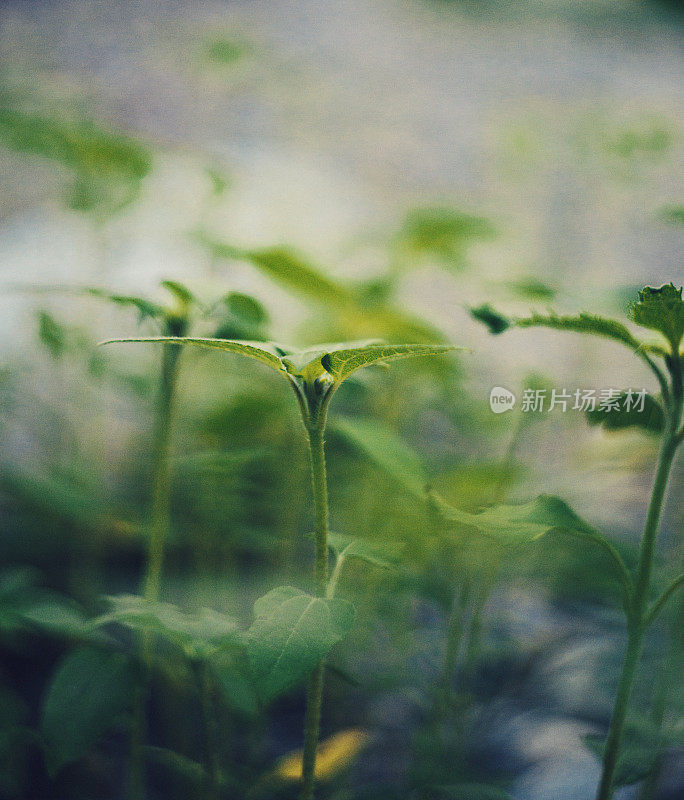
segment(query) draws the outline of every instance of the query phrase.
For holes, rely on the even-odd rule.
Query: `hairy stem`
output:
[[[325,404],[314,421],[307,425],[311,465],[312,485],[315,516],[315,559],[314,576],[317,596],[325,598],[328,578],[328,498],[324,443],[326,409]],[[307,693],[302,764],[302,784],[300,800],[313,800],[315,784],[315,770],[322,701],[324,670],[324,660],[320,661],[310,677]]]
[[[171,456],[171,435],[175,390],[181,348],[175,345],[163,344],[162,365],[155,423],[153,450],[153,478],[147,559],[143,580],[142,593],[146,600],[156,601],[159,597],[165,543],[167,538],[170,522]],[[128,800],[144,800],[145,794],[144,765],[142,749],[146,738],[146,718],[145,709],[148,701],[153,637],[145,631],[139,638],[139,647],[142,669],[140,684],[135,691],[131,736],[130,770]]]
[[[613,793],[613,785],[631,693],[646,630],[645,623],[658,528],[670,471],[677,447],[677,429],[681,416],[681,396],[675,384],[676,401],[670,417],[659,455],[658,464],[641,544],[636,581],[632,594],[628,622],[628,639],[608,734],[603,762],[603,768],[596,800],[611,800]]]

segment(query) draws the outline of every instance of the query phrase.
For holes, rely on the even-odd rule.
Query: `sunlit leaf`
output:
[[[101,344],[140,342],[174,343],[180,345],[190,345],[229,352],[247,356],[267,364],[278,371],[284,372],[285,368],[279,355],[275,353],[275,348],[270,343],[248,342],[208,338],[184,337],[143,337],[139,338],[111,339]]]
[[[85,646],[70,653],[59,665],[50,683],[43,708],[40,728],[46,744],[46,762],[49,772],[54,775],[64,766],[77,760],[86,754],[130,706],[133,684],[133,674],[127,659],[122,654]]]
[[[432,345],[416,344],[394,345],[369,344],[361,347],[337,349],[323,356],[321,362],[323,366],[337,381],[341,381],[358,369],[365,367],[378,362],[386,362],[409,357],[436,355],[463,348],[447,345]]]
[[[317,779],[322,781],[329,780],[352,763],[370,740],[370,735],[362,729],[352,728],[337,733],[319,743],[317,750],[315,774]],[[284,781],[297,781],[301,780],[302,764],[302,750],[287,755],[280,759],[273,771],[273,776]]]
[[[638,301],[630,307],[630,315],[635,324],[660,332],[669,342],[674,353],[678,352],[684,333],[684,301],[682,297],[682,287],[678,289],[671,283],[658,288],[646,287],[640,291]]]
[[[264,701],[268,701],[305,678],[336,643],[342,639],[351,627],[354,617],[354,607],[346,601],[337,598],[327,599],[312,596],[295,587],[285,586],[273,590],[255,602],[254,610],[255,619],[247,634],[246,643],[251,666],[259,694]]]

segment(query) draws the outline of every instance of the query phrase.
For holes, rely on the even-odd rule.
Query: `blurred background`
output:
[[[105,338],[159,333],[160,308],[184,306],[194,335],[309,343],[377,337],[396,342],[453,342],[473,349],[452,358],[366,370],[345,385],[333,402],[328,442],[333,530],[378,542],[403,542],[405,555],[392,571],[354,562],[338,590],[359,609],[353,634],[331,656],[322,732],[357,731],[333,762],[319,796],[333,800],[462,799],[589,800],[600,764],[582,737],[605,732],[624,641],[622,616],[601,555],[556,538],[509,554],[481,545],[437,545],[429,512],[405,487],[418,477],[454,505],[470,510],[551,491],[609,536],[633,564],[650,490],[657,439],[637,429],[608,433],[576,411],[492,414],[490,388],[656,389],[648,372],[617,346],[553,332],[519,331],[494,339],[468,315],[468,307],[487,302],[512,312],[588,310],[620,318],[640,287],[684,280],[682,6],[676,1],[317,0],[228,2],[4,0],[0,5],[0,570],[0,711],[0,798],[120,798],[125,793],[126,725],[119,720],[81,757],[51,776],[35,736],[53,671],[80,638],[69,626],[24,614],[27,604],[59,598],[63,612],[86,619],[102,610],[102,595],[138,591],[144,566],[161,353],[149,345],[96,346]],[[280,583],[309,587],[311,514],[305,443],[291,392],[269,369],[228,355],[187,351],[181,357],[173,435],[172,520],[161,597],[189,610],[209,606],[249,624],[253,600]],[[263,709],[216,689],[231,797],[292,797],[293,787],[272,773],[279,758],[301,746],[302,686]],[[150,737],[155,748],[198,760],[197,703],[183,661],[170,653],[155,673]],[[674,562],[681,522],[682,465],[675,468],[661,533],[661,572]],[[193,777],[161,758],[149,758],[149,797],[188,797]],[[456,607],[463,633],[448,680],[453,701],[445,713],[434,710],[435,687],[444,682],[445,636]],[[670,745],[661,759],[653,799],[682,797],[682,750]],[[647,711],[665,636],[659,628],[649,641],[634,707]],[[640,796],[643,770],[618,791],[619,800]]]

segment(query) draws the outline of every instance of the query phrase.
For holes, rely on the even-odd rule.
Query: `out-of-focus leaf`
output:
[[[337,598],[329,599],[314,597],[294,587],[284,586],[273,590],[256,602],[254,607],[255,619],[247,634],[246,644],[252,670],[259,695],[265,701],[269,701],[306,677],[335,644],[343,638],[351,627],[354,617],[354,607],[346,601]]]
[[[514,544],[533,540],[553,529],[575,530],[587,532],[594,530],[578,516],[561,498],[550,495],[540,495],[534,500],[521,505],[503,504],[494,506],[477,513],[471,513],[459,510],[436,498],[436,508],[445,520],[477,529],[479,533],[500,542]]]
[[[221,689],[224,700],[232,710],[248,717],[254,717],[259,711],[259,702],[246,653],[237,648],[217,650],[209,656],[208,661]]]
[[[434,787],[434,794],[429,795],[436,800],[513,800],[512,795],[500,788],[480,783],[460,783],[451,785]]]
[[[678,225],[684,225],[684,205],[669,205],[660,209],[658,215],[661,220],[668,223]]]
[[[48,771],[53,775],[66,765],[76,761],[87,753],[107,730],[129,709],[132,695],[133,673],[127,659],[122,654],[84,646],[72,652],[60,663],[50,683],[42,711],[41,730],[46,746],[45,758]]]
[[[207,43],[205,49],[205,55],[207,60],[213,63],[224,65],[231,65],[242,59],[248,53],[248,47],[244,42],[223,38],[216,38]]]
[[[134,630],[150,632],[163,638],[180,648],[191,658],[206,657],[220,647],[234,645],[238,640],[236,619],[205,607],[195,614],[186,613],[173,604],[149,601],[142,597],[134,595],[120,595],[107,598],[113,610],[95,620],[95,624],[100,625],[116,622]]]
[[[509,285],[511,290],[516,294],[527,299],[538,301],[549,302],[553,300],[556,295],[556,290],[551,286],[533,277],[523,278],[513,281]]]
[[[152,762],[157,764],[172,773],[175,779],[180,778],[196,788],[203,788],[206,778],[206,772],[204,767],[197,762],[183,755],[171,750],[159,747],[147,746],[144,751],[149,757]]]
[[[370,735],[362,729],[353,728],[339,732],[319,743],[317,750],[315,774],[317,779],[323,781],[329,780],[352,763],[370,740]],[[272,776],[283,781],[292,782],[301,780],[302,764],[302,751],[298,750],[281,758],[273,769]]]
[[[409,250],[419,254],[425,253],[439,257],[449,264],[458,268],[462,267],[466,248],[472,243],[479,240],[488,240],[494,237],[496,231],[490,221],[483,217],[462,212],[456,209],[444,207],[428,207],[414,210],[407,215],[399,235],[401,244]]]
[[[328,544],[338,557],[347,558],[355,557],[381,568],[391,569],[396,567],[404,548],[403,543],[393,542],[376,542],[337,533],[328,533]]]
[[[68,336],[66,330],[52,315],[45,311],[38,312],[38,322],[39,326],[38,331],[39,339],[54,359],[58,359],[65,351]]]
[[[586,412],[586,416],[590,424],[599,425],[610,431],[620,430],[631,427],[638,427],[649,433],[657,434],[663,431],[665,423],[664,413],[660,404],[649,394],[645,394],[643,409],[640,408],[640,403],[633,400],[633,405],[627,410],[625,406],[626,392],[618,396],[619,407],[606,410],[599,407]]]
[[[673,353],[677,353],[684,334],[684,301],[682,297],[682,287],[678,289],[671,283],[657,288],[647,286],[640,291],[638,301],[631,306],[630,315],[633,321],[639,325],[660,332],[670,343]]]
[[[107,300],[117,305],[135,308],[139,312],[141,321],[147,318],[154,319],[159,319],[163,317],[165,310],[161,305],[152,302],[144,298],[128,295],[115,294],[99,288],[90,288],[85,290],[85,293],[98,298]]]
[[[497,335],[507,330],[510,326],[510,321],[501,314],[496,311],[488,304],[485,304],[471,309],[470,313],[472,317],[486,326],[491,334]]]
[[[632,720],[626,726],[613,784],[615,788],[633,784],[649,776],[654,768],[663,744],[663,736],[657,727],[644,720]],[[605,750],[605,737],[598,735],[589,735],[582,738],[584,743],[598,758],[602,760]]]
[[[378,422],[345,417],[338,417],[330,422],[330,427],[392,478],[413,494],[424,495],[427,477],[422,461],[416,453],[388,427]]]
[[[114,211],[134,199],[139,191],[141,181],[151,170],[152,158],[146,147],[132,138],[100,127],[91,121],[48,116],[10,107],[0,109],[0,143],[16,151],[43,157],[64,165],[73,171],[74,181],[69,200],[71,207],[78,210],[90,210],[97,207],[108,207]]]

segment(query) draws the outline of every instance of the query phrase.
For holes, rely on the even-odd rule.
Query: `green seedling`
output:
[[[282,637],[281,619],[291,619],[293,614],[313,621],[311,641],[315,643],[323,629],[326,642],[335,637],[340,638],[352,626],[353,608],[347,602],[328,595],[329,527],[328,493],[324,443],[328,406],[335,392],[347,377],[363,367],[409,357],[441,354],[457,349],[449,345],[341,343],[300,350],[276,344],[189,337],[155,337],[142,339],[110,340],[114,342],[159,342],[165,348],[190,345],[244,355],[268,365],[286,379],[296,395],[309,446],[315,523],[315,558],[314,571],[315,597],[311,598],[293,587],[282,587],[269,593],[255,609],[257,616],[254,640],[266,665],[273,659],[266,672],[277,686],[282,662],[279,642]],[[317,646],[311,665],[305,716],[301,800],[313,800],[315,785],[315,769],[323,691],[324,659]]]
[[[181,348],[167,342],[162,349],[161,371],[157,402],[153,448],[153,477],[149,527],[148,551],[143,581],[143,597],[150,602],[156,602],[159,598],[165,546],[170,526],[170,510],[172,459],[171,437]],[[137,309],[141,320],[149,319],[157,324],[163,336],[174,337],[185,336],[194,316],[212,317],[218,306],[221,310],[218,330],[231,329],[258,335],[266,320],[265,312],[259,303],[249,296],[237,293],[229,294],[211,308],[204,307],[184,285],[174,281],[165,281],[161,284],[172,296],[174,303],[163,305],[139,297],[113,294],[97,289],[86,290],[87,294],[105,299],[118,305]],[[134,706],[131,762],[131,798],[142,798],[144,794],[142,750],[145,737],[145,711],[148,676],[140,684]],[[141,633],[141,649],[142,661],[149,673],[153,636],[148,630]]]
[[[655,476],[640,547],[636,575],[620,565],[623,600],[627,624],[627,642],[607,737],[602,749],[603,767],[596,800],[610,800],[619,783],[618,772],[623,772],[621,750],[632,690],[646,632],[658,617],[669,599],[684,583],[684,575],[675,578],[654,602],[650,602],[653,569],[660,518],[671,469],[677,450],[684,439],[682,420],[684,398],[681,343],[684,336],[684,306],[681,289],[669,284],[657,288],[645,287],[629,310],[631,321],[658,334],[657,341],[646,341],[635,336],[622,322],[585,313],[574,316],[566,316],[534,314],[528,317],[509,319],[486,305],[473,310],[473,315],[488,326],[492,333],[499,333],[511,327],[529,328],[542,327],[597,336],[617,342],[629,348],[654,374],[660,387],[660,397],[650,399],[648,413],[640,420],[628,415],[606,416],[607,427],[614,429],[637,425],[660,436],[661,440]]]

